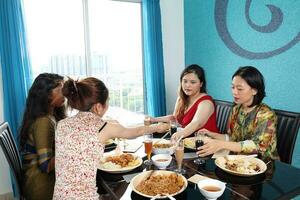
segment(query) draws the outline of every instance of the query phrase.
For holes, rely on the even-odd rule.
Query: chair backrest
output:
[[[233,104],[234,103],[226,101],[218,100],[214,100],[214,101],[216,105],[216,114],[217,126],[221,134],[222,133],[226,133],[227,131],[227,124],[228,120]]]
[[[300,124],[300,113],[291,112],[280,110],[278,110],[274,109],[278,119],[277,128],[277,148],[281,161],[286,163],[291,164],[292,160],[292,157],[299,128]]]
[[[19,152],[15,141],[11,131],[7,122],[5,122],[0,125],[0,144],[3,150],[5,156],[13,172],[14,177],[16,181],[17,189],[20,196],[20,199],[22,199],[21,185],[22,183],[22,164]]]

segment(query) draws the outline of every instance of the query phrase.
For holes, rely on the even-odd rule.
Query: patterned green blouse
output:
[[[276,135],[277,117],[274,111],[269,108],[266,104],[262,103],[258,105],[252,110],[247,114],[244,109],[241,105],[235,105],[232,110],[229,120],[229,127],[227,131],[231,141],[240,142],[243,153],[247,154],[258,153],[262,159],[268,158],[275,159],[279,159],[276,147],[277,142]]]

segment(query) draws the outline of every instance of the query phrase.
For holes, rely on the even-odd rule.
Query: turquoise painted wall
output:
[[[185,59],[186,64],[197,63],[204,67],[207,77],[209,93],[216,99],[222,99],[232,101],[231,90],[231,76],[239,66],[250,65],[255,66],[261,71],[265,78],[267,96],[263,101],[274,108],[279,109],[300,112],[300,23],[299,19],[300,13],[300,1],[292,0],[238,0],[234,1],[218,0],[215,1],[211,0],[185,0],[184,5],[185,39]],[[300,167],[300,136],[297,141],[296,147],[293,159],[293,165]],[[275,11],[272,17],[271,10]],[[271,4],[268,8],[266,4]]]

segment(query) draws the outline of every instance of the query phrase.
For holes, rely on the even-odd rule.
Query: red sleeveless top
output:
[[[207,95],[205,95],[197,100],[187,112],[185,113],[183,117],[177,119],[179,124],[184,128],[185,127],[191,122],[197,110],[198,106],[202,101],[207,100],[211,101],[215,107],[215,104],[211,96]],[[219,133],[219,131],[217,127],[216,118],[216,108],[214,111],[207,121],[204,125],[197,130],[203,129],[203,128],[213,132],[215,132]]]

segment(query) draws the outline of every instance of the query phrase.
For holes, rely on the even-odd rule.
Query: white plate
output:
[[[132,154],[138,161],[137,163],[138,163],[137,165],[128,167],[118,168],[112,169],[114,168],[105,168],[103,167],[103,163],[100,163],[99,169],[106,172],[111,173],[116,173],[114,174],[121,173],[125,173],[130,171],[133,170],[138,167],[143,163],[142,159],[138,156],[134,154]],[[105,157],[111,156],[115,156],[115,152],[113,151],[114,152],[110,152],[104,153],[103,158],[104,161],[107,158]],[[125,153],[127,154],[131,154],[132,153]]]
[[[142,181],[148,178],[150,174],[152,175],[150,176],[161,175],[167,175],[174,174],[175,172],[163,170],[155,170],[152,174],[150,173],[153,171],[147,171],[141,172],[141,173],[137,175],[131,180],[130,185],[133,190],[133,191],[142,196],[149,198],[153,198],[154,196],[149,195],[139,192],[136,188]],[[187,181],[185,177],[180,174],[177,175],[179,176],[183,179],[184,183],[183,187],[177,192],[173,194],[169,194],[169,196],[174,196],[181,193],[182,192],[186,189],[187,185]],[[161,195],[159,196],[155,196],[155,199],[169,198],[167,196]]]
[[[252,176],[264,173],[266,171],[267,167],[265,163],[261,160],[257,158],[245,158],[245,156],[243,155],[230,155],[223,157],[219,157],[215,160],[215,164],[220,168],[225,171],[231,174],[237,175],[240,176]],[[226,163],[228,158],[232,160],[239,159],[237,160],[242,159],[240,160],[246,159],[249,161],[253,162],[261,169],[257,172],[249,173],[243,173],[228,169],[225,167],[225,163]]]

